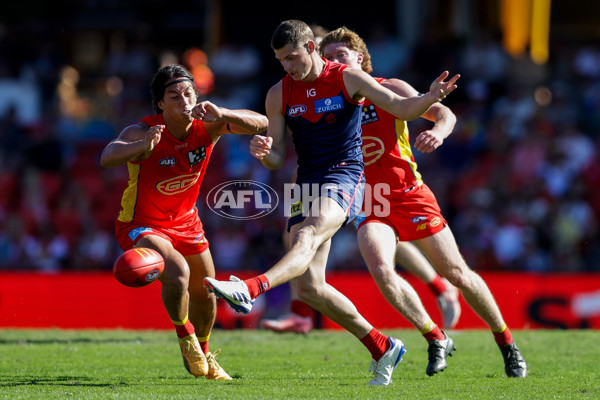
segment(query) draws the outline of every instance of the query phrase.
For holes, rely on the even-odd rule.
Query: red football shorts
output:
[[[132,248],[137,241],[141,238],[148,235],[155,235],[165,239],[172,243],[173,247],[184,256],[201,254],[208,248],[209,244],[204,232],[202,224],[199,218],[195,218],[193,222],[184,226],[167,228],[149,224],[140,224],[133,222],[127,223],[116,220],[115,225],[115,232],[117,240],[122,250],[125,251]]]
[[[380,210],[385,212],[378,212],[379,216],[372,212],[361,214],[361,216],[356,218],[354,222],[357,229],[367,223],[375,222],[383,223],[392,227],[396,232],[399,241],[411,241],[425,238],[433,235],[439,232],[448,225],[441,213],[441,210],[433,193],[426,184],[416,187],[407,193],[386,197],[389,205],[379,202],[375,197],[373,200],[373,206],[378,205]]]

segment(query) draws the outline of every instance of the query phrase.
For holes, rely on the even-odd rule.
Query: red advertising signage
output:
[[[173,329],[161,302],[160,283],[154,283],[144,288],[129,288],[118,283],[110,272],[44,274],[27,272],[1,272],[0,277],[0,327],[87,329]],[[558,328],[565,329],[600,328],[600,274],[559,274],[491,273],[481,273],[491,290],[509,326],[514,329]],[[410,324],[383,298],[368,272],[337,272],[328,275],[328,282],[350,298],[365,317],[377,328],[410,328]],[[235,314],[220,302],[217,326],[224,328],[256,328],[258,320],[268,306],[265,299],[259,299],[252,313],[245,317]],[[441,321],[435,298],[423,283],[410,275],[405,275],[406,279],[415,287],[429,313],[435,321]],[[457,329],[487,328],[483,322],[461,298],[463,309]],[[319,317],[317,322],[322,329],[341,329],[335,324],[324,317]],[[230,273],[217,275],[219,279],[227,279]],[[253,274],[246,272],[238,275],[243,278]]]

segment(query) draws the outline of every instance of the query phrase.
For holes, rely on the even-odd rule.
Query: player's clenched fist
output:
[[[264,156],[268,155],[272,146],[273,138],[271,137],[260,135],[255,135],[250,142],[250,151],[251,155],[260,160],[262,160]]]
[[[443,143],[443,139],[441,137],[431,130],[426,130],[428,131],[424,131],[418,135],[415,141],[414,146],[416,149],[424,153],[430,153],[439,147]]]
[[[151,127],[150,127],[146,133],[144,140],[145,144],[145,151],[148,152],[152,151],[156,145],[160,142],[162,132],[165,128],[165,125],[156,125]]]
[[[219,107],[208,101],[203,101],[194,107],[191,112],[193,117],[200,120],[207,122],[212,122],[220,120],[223,116],[222,112]]]

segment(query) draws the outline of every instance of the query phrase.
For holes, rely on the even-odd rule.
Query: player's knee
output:
[[[452,285],[460,289],[469,289],[472,285],[474,272],[467,267],[456,266],[447,270],[445,277]]]
[[[389,265],[382,261],[375,263],[371,263],[368,267],[369,270],[374,279],[378,282],[385,282],[391,280],[396,274],[394,267]]]
[[[188,289],[190,274],[189,268],[187,263],[179,263],[169,262],[171,263],[166,263],[164,272],[159,279],[163,285],[165,285],[181,289],[186,290]]]
[[[308,225],[304,227],[297,231],[294,236],[293,247],[300,246],[309,250],[317,250],[319,243],[316,242],[316,227]]]

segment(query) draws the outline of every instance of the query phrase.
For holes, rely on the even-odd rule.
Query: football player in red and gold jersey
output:
[[[161,253],[165,261],[165,268],[159,279],[162,285],[162,298],[164,306],[175,327],[186,367],[195,376],[205,376],[210,379],[232,379],[229,375],[221,368],[208,348],[209,338],[216,317],[216,298],[204,288],[202,278],[215,276],[215,268],[196,206],[199,190],[214,146],[221,135],[230,133],[255,134],[266,130],[268,122],[265,116],[249,110],[231,110],[217,106],[207,101],[199,102],[192,74],[180,65],[169,65],[159,69],[151,83],[152,101],[156,114],[142,118],[139,123],[127,127],[102,151],[101,162],[102,167],[114,167],[127,164],[129,175],[128,185],[123,194],[120,212],[116,221],[116,237],[123,251],[137,246],[151,248]]]
[[[418,311],[420,307],[407,307],[407,286],[401,284],[402,279],[395,272],[394,258],[397,241],[412,241],[427,257],[438,272],[461,291],[465,299],[491,329],[505,361],[505,372],[510,377],[526,377],[526,363],[517,346],[487,285],[479,275],[468,267],[460,253],[456,242],[433,193],[423,181],[417,167],[411,150],[406,122],[386,112],[366,99],[363,105],[362,127],[363,153],[366,180],[371,188],[380,183],[389,185],[389,193],[385,195],[386,204],[373,197],[369,209],[364,209],[365,215],[355,218],[355,224],[358,229],[358,241],[361,252],[376,282],[387,300],[399,310],[418,328],[427,321],[424,312],[410,314],[405,311]],[[321,44],[321,51],[325,58],[368,73],[372,72],[369,53],[365,44],[358,34],[342,26],[325,36]],[[444,106],[437,102],[422,116],[436,122],[432,128],[421,133],[416,137],[414,145],[417,150],[428,153],[438,148],[452,131],[456,117]],[[449,354],[453,344],[443,340],[431,340],[429,348],[430,363],[426,371],[431,376],[441,364],[445,365],[445,354]],[[419,94],[410,84],[398,79],[374,78],[382,85],[401,96],[413,96]],[[382,215],[373,212],[377,206],[388,211]]]

